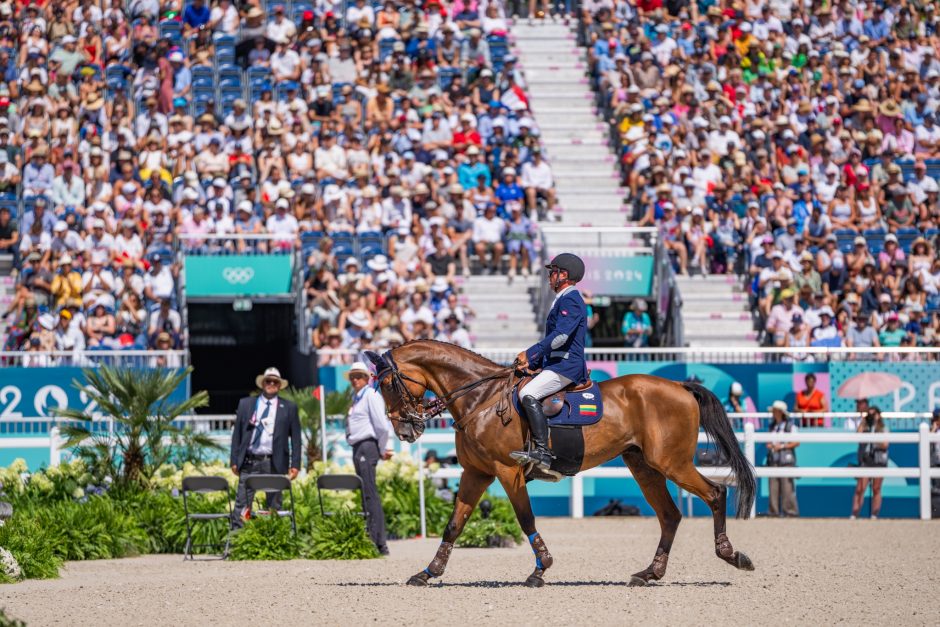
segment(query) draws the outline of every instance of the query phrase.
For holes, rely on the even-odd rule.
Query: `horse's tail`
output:
[[[721,402],[712,392],[698,383],[686,382],[681,385],[694,396],[700,408],[700,423],[705,432],[715,443],[718,450],[727,458],[736,478],[737,486],[736,517],[741,518],[749,518],[756,494],[756,481],[753,467],[742,452],[733,430],[731,423]]]

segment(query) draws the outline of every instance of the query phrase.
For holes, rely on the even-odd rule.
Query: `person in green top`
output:
[[[649,339],[652,332],[651,320],[647,312],[647,302],[641,299],[636,299],[632,304],[631,308],[624,316],[622,321],[621,330],[625,340],[625,345],[629,347],[644,347],[649,346]]]
[[[882,347],[899,347],[907,335],[907,333],[904,329],[900,328],[898,316],[896,312],[890,312],[886,317],[886,325],[880,333],[878,338]]]
[[[77,50],[77,39],[72,35],[66,35],[60,41],[60,46],[52,54],[49,59],[51,61],[57,61],[60,65],[59,71],[68,76],[70,76],[78,65],[85,60],[85,54]]]

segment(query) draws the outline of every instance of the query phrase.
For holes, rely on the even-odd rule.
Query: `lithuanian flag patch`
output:
[[[594,404],[580,404],[579,407],[579,411],[582,415],[591,416],[597,416],[597,406]]]

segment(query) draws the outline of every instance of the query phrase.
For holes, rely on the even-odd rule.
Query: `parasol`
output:
[[[839,398],[854,399],[863,399],[881,396],[892,393],[902,387],[903,382],[898,376],[882,372],[866,372],[852,377],[844,382],[838,389],[837,394]]]

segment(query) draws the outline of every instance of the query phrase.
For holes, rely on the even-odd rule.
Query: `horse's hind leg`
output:
[[[698,496],[708,505],[712,512],[714,524],[715,550],[718,557],[739,569],[746,570],[754,570],[753,564],[746,554],[734,550],[726,532],[726,511],[727,487],[713,482],[701,475],[690,461],[678,471],[669,473],[669,478],[686,490]]]
[[[462,474],[456,502],[452,515],[442,535],[442,541],[434,557],[429,566],[409,579],[407,583],[414,586],[425,586],[431,577],[440,577],[444,572],[456,539],[460,534],[486,488],[492,483],[494,477],[482,474],[467,467]]]
[[[641,451],[636,448],[631,448],[622,455],[647,500],[656,513],[661,526],[661,538],[652,562],[646,569],[631,576],[630,586],[642,586],[653,580],[660,580],[665,574],[669,555],[681,518],[681,514],[668,491],[664,475],[647,464]]]

